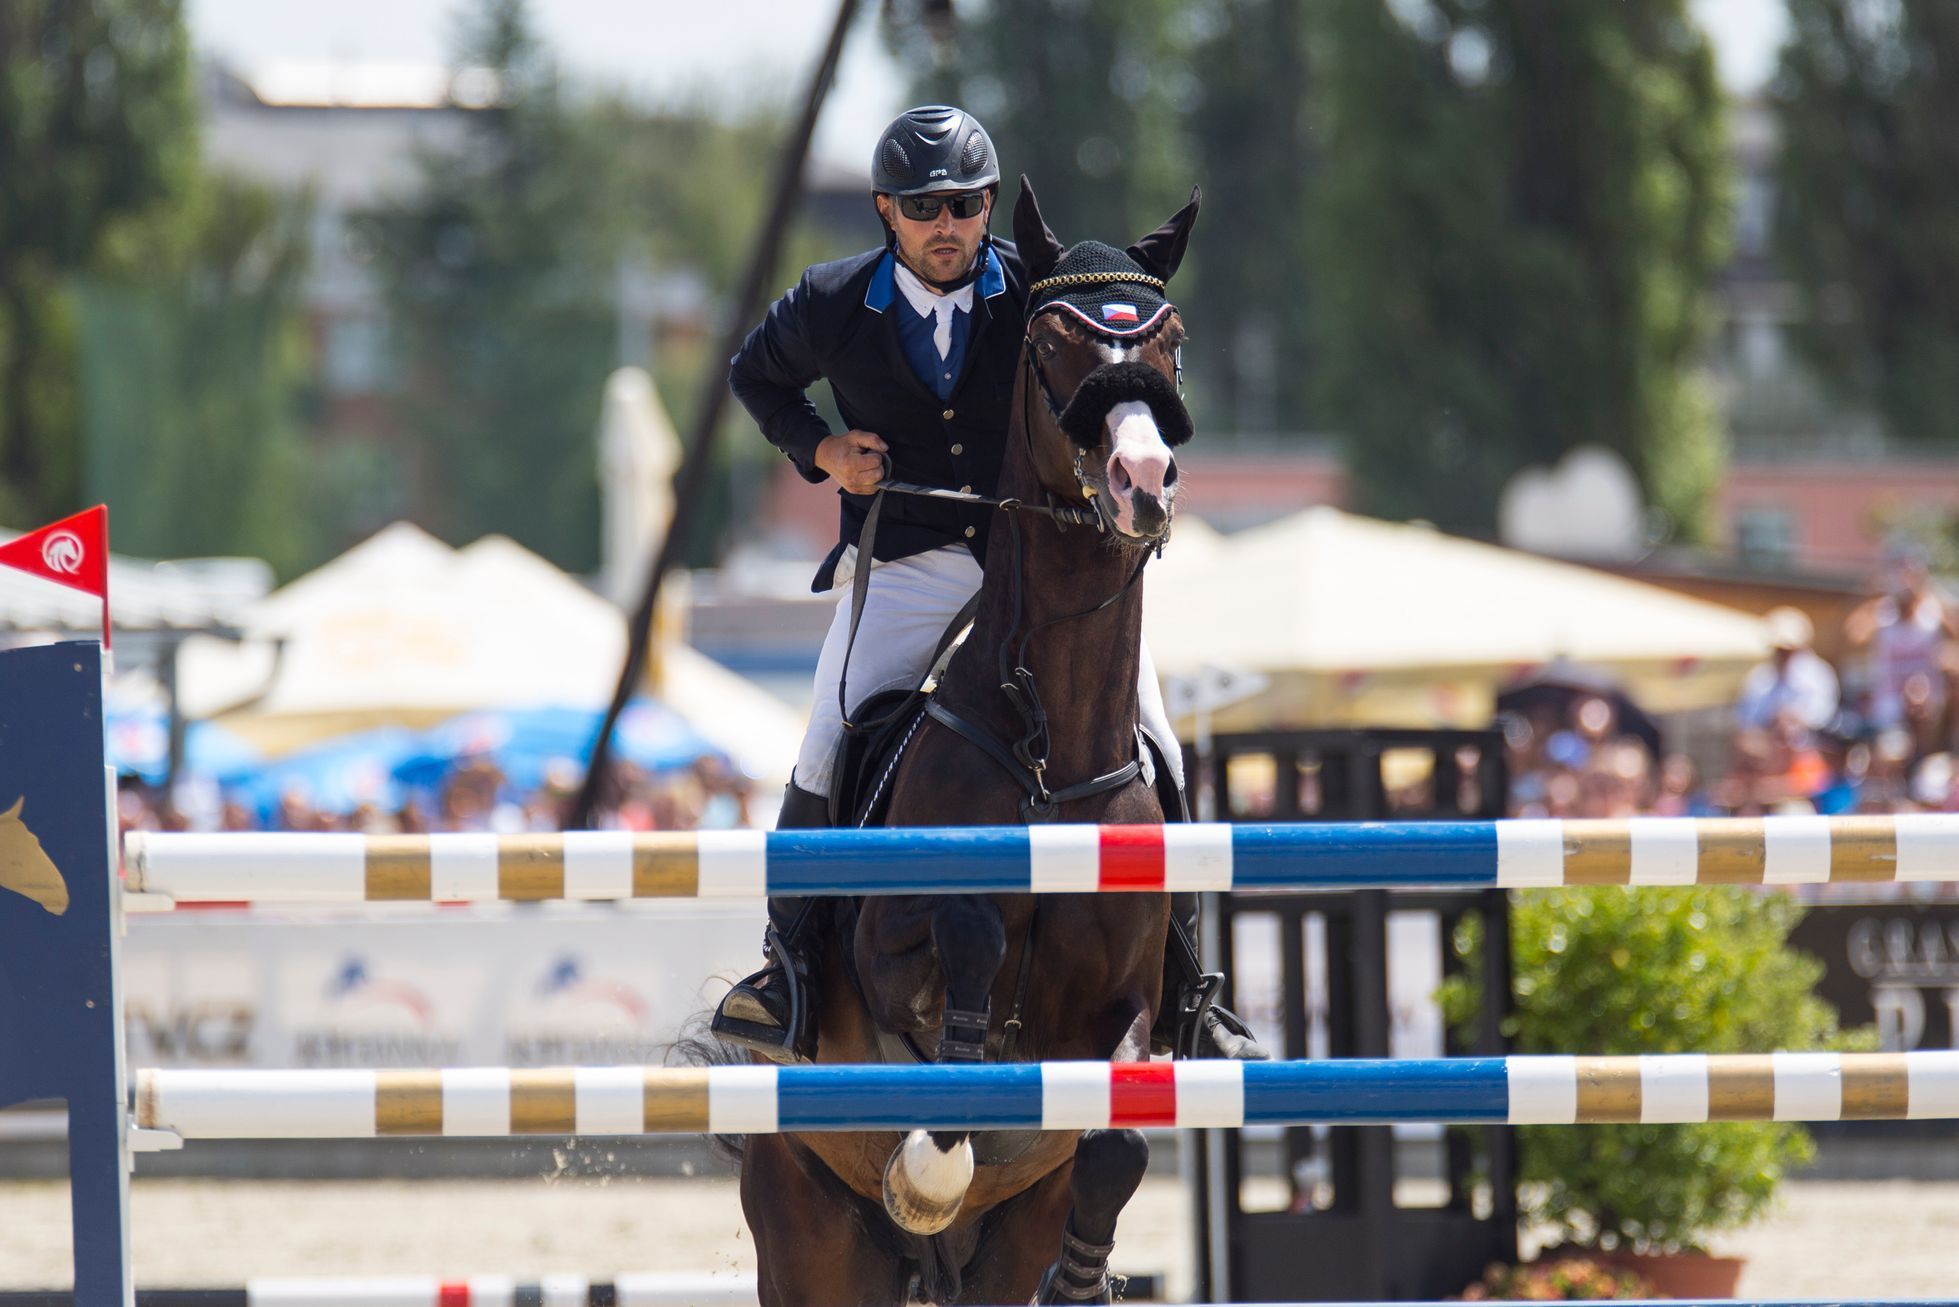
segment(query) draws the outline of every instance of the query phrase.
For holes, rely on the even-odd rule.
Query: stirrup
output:
[[[1225,979],[1222,972],[1201,973],[1179,993],[1173,1040],[1173,1057],[1180,1059],[1217,1058],[1247,1061],[1270,1061],[1270,1053],[1256,1039],[1244,1020],[1216,1001]]]
[[[781,1065],[813,1063],[815,1052],[814,1030],[809,1029],[806,964],[786,944],[773,924],[766,929],[765,944],[771,963],[730,989],[710,1021],[710,1032],[720,1040],[746,1049]],[[777,973],[787,1001],[787,1018],[777,1025],[774,1013],[764,996],[771,973]],[[731,1000],[742,1006],[745,998],[770,1020],[732,1015],[728,1010]]]

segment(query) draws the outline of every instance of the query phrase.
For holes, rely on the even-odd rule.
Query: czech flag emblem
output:
[[[1102,316],[1105,323],[1120,323],[1135,324],[1140,321],[1138,309],[1133,304],[1123,303],[1109,303],[1102,306]]]

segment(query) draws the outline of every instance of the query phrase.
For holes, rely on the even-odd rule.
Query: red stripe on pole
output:
[[[437,1307],[470,1307],[471,1299],[471,1291],[467,1282],[456,1282],[444,1281],[438,1286]]]
[[[1106,825],[1099,828],[1099,887],[1105,891],[1115,890],[1161,892],[1165,887],[1164,846],[1162,828],[1155,825]]]
[[[1111,1100],[1110,1121],[1111,1127],[1130,1127],[1175,1126],[1177,1116],[1174,1062],[1113,1063],[1111,1070]]]

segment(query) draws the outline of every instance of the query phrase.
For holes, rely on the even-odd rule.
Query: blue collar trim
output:
[[[895,261],[892,252],[887,249],[878,263],[867,289],[864,301],[865,307],[881,315],[891,304],[895,295]]]
[[[1007,286],[1003,265],[989,243],[983,247],[982,255],[985,263],[978,281],[978,292],[983,298],[990,299],[1005,293]]]
[[[887,249],[877,265],[865,294],[864,307],[881,314],[890,307],[896,295],[895,280],[895,256]],[[1006,293],[1007,285],[1003,264],[989,244],[983,247],[981,255],[984,265],[976,284],[979,296],[988,300]]]

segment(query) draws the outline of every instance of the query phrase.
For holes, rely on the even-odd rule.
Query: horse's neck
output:
[[[1137,566],[1134,556],[1111,546],[1108,537],[1087,526],[1071,526],[1064,532],[1043,515],[1020,512],[996,514],[974,626],[943,692],[949,701],[991,727],[1007,742],[1019,739],[1025,726],[1000,689],[1001,645],[1011,640],[1007,670],[1028,633],[1053,618],[1067,618],[1027,639],[1024,664],[1032,674],[1049,720],[1051,748],[1048,778],[1053,785],[1069,785],[1120,767],[1135,756],[1142,607],[1142,581],[1103,610],[1074,618],[1122,591]],[[1035,505],[1049,499],[1034,473],[1016,413],[997,493]],[[1015,614],[1016,566],[1020,575],[1018,623]]]

